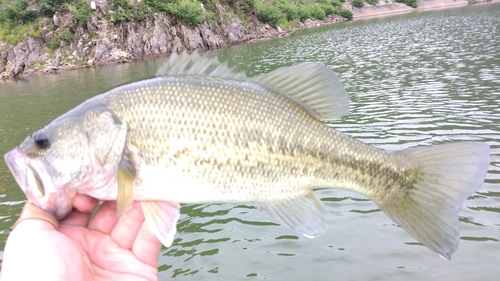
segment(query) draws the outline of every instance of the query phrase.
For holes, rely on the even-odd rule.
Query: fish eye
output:
[[[36,147],[37,148],[41,150],[45,150],[49,148],[50,146],[50,141],[46,133],[42,132],[39,132],[35,134],[34,139],[34,143]]]

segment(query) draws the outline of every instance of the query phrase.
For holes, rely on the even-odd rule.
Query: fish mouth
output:
[[[17,183],[26,195],[27,187],[27,165],[24,158],[17,148],[12,150],[5,154],[4,159],[8,167]]]
[[[16,148],[7,153],[4,157],[6,163],[14,178],[19,186],[25,194],[29,202],[33,203],[46,211],[59,220],[65,219],[72,209],[71,201],[67,192],[57,190],[53,184],[50,178],[42,164],[35,161],[31,161]]]

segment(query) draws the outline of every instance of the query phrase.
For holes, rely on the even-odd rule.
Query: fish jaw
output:
[[[45,166],[39,161],[33,160],[27,157],[20,152],[18,147],[7,153],[4,157],[6,163],[18,184],[27,197],[28,201],[47,211],[58,220],[66,218],[72,209],[72,199],[75,195],[76,191],[72,189],[62,188],[57,188],[54,184]]]

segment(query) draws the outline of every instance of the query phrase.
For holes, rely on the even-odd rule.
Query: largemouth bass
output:
[[[71,199],[78,193],[86,194],[101,200],[117,200],[118,214],[125,212],[134,200],[141,201],[147,224],[166,247],[170,246],[176,231],[180,203],[229,203],[252,202],[269,213],[284,225],[308,237],[318,236],[326,232],[325,208],[313,192],[313,188],[341,188],[358,192],[372,199],[386,214],[428,248],[447,259],[456,251],[459,239],[459,208],[463,201],[482,186],[489,164],[489,147],[486,143],[463,142],[389,152],[367,145],[328,126],[324,122],[338,119],[348,113],[349,101],[343,85],[335,73],[322,63],[303,63],[250,78],[214,58],[196,53],[172,55],[157,73],[157,77],[121,86],[89,99],[26,138],[19,146],[5,155],[5,159],[17,182],[29,200],[62,220],[72,210]]]

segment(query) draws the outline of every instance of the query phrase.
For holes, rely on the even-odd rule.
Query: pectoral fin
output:
[[[178,220],[180,216],[180,207],[179,203],[174,202],[154,201],[143,201],[142,206],[145,216],[147,222],[150,229],[159,239],[164,246],[168,247],[172,244],[176,230],[176,225]]]
[[[117,178],[118,187],[117,204],[117,215],[119,216],[126,211],[131,207],[134,200],[134,182],[137,176],[137,168],[139,164],[139,157],[134,146],[126,145],[124,149],[123,156],[119,166]]]
[[[124,169],[120,167],[118,171],[117,179],[118,183],[117,207],[117,216],[119,216],[128,210],[132,206],[134,198],[133,193],[133,184],[135,176],[130,173]]]
[[[263,209],[264,209],[283,224],[289,228],[298,232],[309,238],[310,238],[322,235],[326,230],[326,223],[325,216],[327,213],[322,203],[311,190],[310,192],[303,196],[284,201],[259,203],[257,205]]]

